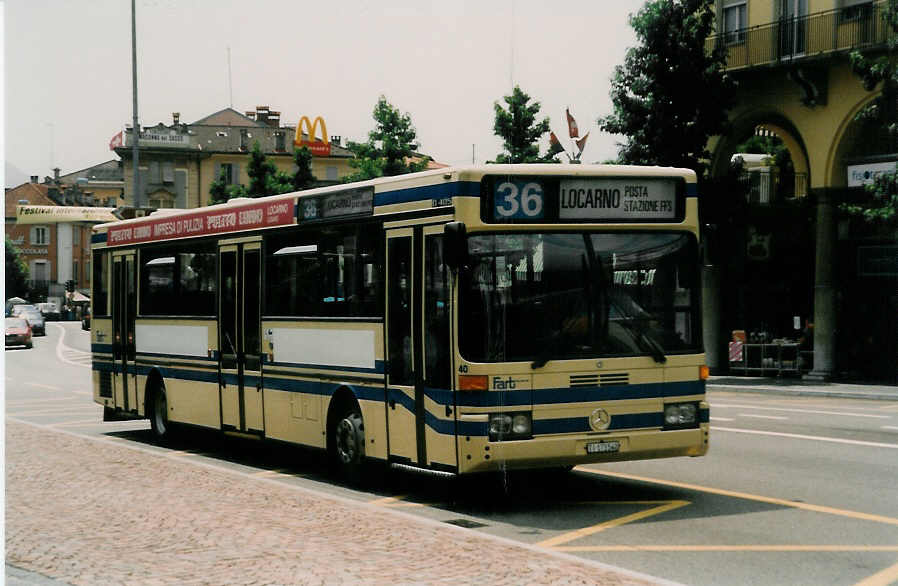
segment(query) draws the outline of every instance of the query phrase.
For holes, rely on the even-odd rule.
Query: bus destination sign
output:
[[[229,207],[222,207],[190,213],[163,216],[118,227],[110,227],[107,231],[107,246],[127,245],[155,241],[211,235],[294,224],[295,218],[295,202],[291,198],[282,200]]]
[[[619,178],[609,179],[599,178],[581,179],[561,179],[559,187],[559,220],[597,220],[601,221],[616,220],[636,221],[672,219],[676,218],[676,183],[668,179],[640,178]]]
[[[364,187],[360,188],[351,188],[320,196],[300,198],[299,221],[310,221],[344,217],[372,215],[373,211],[374,192],[373,187]]]

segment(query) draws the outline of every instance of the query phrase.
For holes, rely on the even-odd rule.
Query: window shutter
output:
[[[174,177],[175,207],[184,209],[188,207],[187,202],[187,174],[186,170],[179,169],[174,171]]]

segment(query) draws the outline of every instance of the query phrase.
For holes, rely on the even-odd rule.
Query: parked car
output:
[[[59,320],[60,316],[60,312],[57,303],[53,302],[44,302],[36,304],[36,305],[44,317],[45,321],[52,321]]]
[[[27,310],[19,313],[19,317],[26,319],[29,323],[32,330],[32,334],[36,336],[39,335],[44,336],[46,335],[45,320],[42,314],[38,310],[34,309],[35,310]]]
[[[90,330],[91,318],[91,312],[89,306],[85,311],[82,320],[82,330]]]
[[[17,304],[11,307],[10,315],[14,317],[18,317],[22,313],[26,311],[40,311],[34,305],[30,304]]]
[[[19,317],[5,317],[6,332],[5,347],[16,346],[24,346],[29,349],[33,347],[32,338],[32,331],[31,327],[26,319]]]

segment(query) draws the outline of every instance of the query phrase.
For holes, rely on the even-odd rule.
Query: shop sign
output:
[[[315,117],[314,122],[310,122],[310,119],[306,116],[302,116],[296,128],[294,143],[297,148],[307,147],[313,155],[326,157],[331,155],[331,147],[325,123],[321,116]],[[319,140],[316,135],[320,124],[321,131],[321,137]],[[304,129],[307,139],[303,139]]]
[[[113,213],[116,208],[85,207],[73,206],[55,206],[21,205],[16,207],[17,224],[38,224],[68,222],[88,222],[105,223],[119,220]]]
[[[847,166],[847,181],[848,187],[857,187],[873,183],[877,177],[889,173],[894,173],[896,170],[896,165],[898,161],[893,161],[889,162],[875,163],[853,165]]]

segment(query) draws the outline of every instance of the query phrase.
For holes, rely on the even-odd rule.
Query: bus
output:
[[[454,475],[509,469],[570,468],[579,464],[706,454],[710,440],[701,320],[698,204],[695,173],[686,169],[632,166],[535,164],[449,168],[184,210],[161,210],[144,217],[94,226],[92,237],[93,277],[92,370],[94,401],[104,407],[104,420],[147,418],[157,440],[195,427],[317,448],[346,476],[358,476],[367,461]]]

